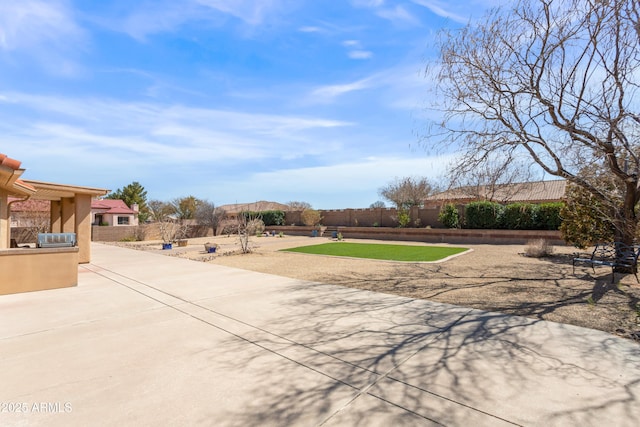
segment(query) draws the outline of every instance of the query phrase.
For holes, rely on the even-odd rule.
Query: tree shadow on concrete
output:
[[[230,409],[224,415],[231,425],[464,425],[528,425],[567,424],[601,425],[615,419],[617,425],[632,425],[640,415],[640,357],[635,344],[606,334],[569,326],[440,304],[325,285],[300,284],[283,289],[283,302],[288,308],[287,313],[268,320],[268,324],[229,339],[223,347],[230,356],[229,372],[238,369],[252,372],[253,380],[242,408]],[[258,347],[261,351],[246,351],[247,346]]]
[[[542,261],[533,265],[510,271],[498,266],[495,270],[479,271],[470,268],[468,273],[453,272],[448,269],[446,264],[415,264],[398,266],[386,274],[348,273],[323,275],[322,282],[327,283],[447,303],[468,307],[588,327],[629,336],[625,331],[633,331],[636,326],[640,288],[619,283],[611,286],[609,277],[579,276],[584,272],[576,270],[576,275],[572,274],[570,258],[555,258],[552,262]]]

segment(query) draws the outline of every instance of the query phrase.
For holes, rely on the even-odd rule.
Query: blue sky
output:
[[[440,27],[456,27],[479,17],[498,0],[443,1],[439,0],[113,0],[0,0],[0,151],[23,162],[26,179],[99,187],[114,190],[137,180],[147,189],[149,199],[166,200],[191,195],[220,204],[266,200],[282,202],[305,201],[320,209],[367,207],[378,199],[377,189],[398,176],[425,176],[437,180],[445,170],[449,156],[431,157],[418,142],[425,125],[430,83],[424,76],[424,68],[434,56],[433,41]]]

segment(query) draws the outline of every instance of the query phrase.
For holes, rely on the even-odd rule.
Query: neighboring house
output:
[[[434,194],[425,200],[425,207],[440,207],[443,203],[466,204],[475,201],[484,200],[488,200],[500,203],[514,203],[518,202],[531,203],[542,203],[563,201],[565,198],[566,180],[552,180],[548,181],[540,181],[506,184],[469,186],[457,188]]]
[[[45,230],[49,228],[51,207],[50,201],[46,200],[39,200],[31,199],[24,201],[20,199],[9,197],[8,201],[10,208],[10,227],[34,227]]]
[[[101,199],[96,199],[91,201],[91,209],[92,225],[98,225],[121,226],[138,226],[138,207],[135,203],[130,209],[123,200]]]

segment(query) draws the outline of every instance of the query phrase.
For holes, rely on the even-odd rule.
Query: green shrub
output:
[[[543,203],[538,206],[538,211],[537,211],[535,228],[545,230],[558,230],[563,221],[560,213],[564,205],[562,202],[552,202],[550,203]]]
[[[241,213],[248,219],[260,218],[263,222],[265,226],[276,226],[285,225],[285,212],[280,210],[273,210],[269,211],[262,211],[258,212],[252,211],[246,211]]]
[[[411,220],[410,216],[408,211],[404,209],[399,209],[397,213],[397,217],[398,225],[401,229],[406,227],[410,224]]]
[[[264,211],[260,212],[263,221],[266,226],[276,226],[285,225],[285,212],[281,210],[272,210],[270,211]]]
[[[438,216],[438,220],[447,228],[459,228],[460,224],[459,213],[457,207],[453,204],[450,203],[443,205]]]
[[[501,220],[504,207],[498,203],[486,201],[480,201],[476,202],[471,202],[465,206],[465,212],[466,228],[475,229],[492,229],[501,228]]]
[[[606,241],[613,241],[615,238],[615,228],[608,218],[612,217],[611,211],[599,200],[589,192],[581,188],[571,184],[567,189],[566,194],[567,202],[563,206],[560,212],[562,222],[560,227],[561,235],[566,242],[582,249],[591,246],[596,243]]]
[[[515,230],[517,229],[526,230],[536,229],[536,217],[538,209],[538,205],[527,203],[513,203],[505,206],[504,209],[502,219],[502,224],[506,229]]]

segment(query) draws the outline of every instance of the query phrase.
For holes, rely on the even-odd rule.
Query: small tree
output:
[[[198,206],[202,202],[193,196],[188,196],[186,197],[178,198],[174,199],[171,203],[173,210],[177,217],[177,218],[181,220],[194,219]]]
[[[264,231],[264,224],[258,212],[242,212],[237,215],[237,230],[238,240],[243,254],[251,252],[250,238],[251,236]]]
[[[185,224],[182,224],[176,220],[166,217],[166,218],[158,222],[158,227],[161,238],[164,243],[171,243],[186,236],[187,229]]]
[[[301,214],[301,220],[305,226],[317,226],[321,223],[322,219],[320,212],[316,210],[310,209],[305,209]]]
[[[385,199],[390,201],[399,209],[409,209],[414,206],[423,206],[425,200],[430,194],[432,190],[432,186],[426,178],[418,178],[406,177],[401,179],[397,178],[383,187],[379,189],[379,195]]]
[[[407,209],[403,207],[402,207],[397,210],[397,214],[396,219],[398,223],[398,227],[403,228],[404,228],[408,227],[411,221],[411,218],[409,213]]]
[[[377,201],[373,203],[370,206],[371,209],[386,208],[384,201]]]
[[[306,209],[310,209],[313,207],[310,203],[302,201],[291,201],[287,203],[288,209],[290,211],[303,211]]]
[[[615,233],[615,226],[607,219],[611,217],[610,209],[603,205],[602,201],[586,190],[578,186],[569,184],[567,187],[566,194],[566,202],[560,213],[562,220],[560,227],[561,234],[564,240],[578,248],[583,249],[600,242],[613,241]]]
[[[214,237],[217,235],[217,229],[226,216],[226,212],[225,210],[215,206],[215,204],[206,200],[202,200],[198,205],[196,209],[195,216],[196,221],[201,225],[212,228]]]
[[[456,206],[451,203],[443,205],[438,216],[438,220],[444,225],[448,228],[460,228],[459,212]]]
[[[130,184],[107,195],[106,198],[108,199],[123,200],[130,208],[134,204],[138,204],[139,213],[138,217],[140,222],[144,223],[150,218],[150,212],[147,203],[147,192],[139,182],[134,181]]]
[[[157,222],[165,220],[169,217],[174,213],[173,207],[169,203],[158,200],[152,200],[148,202],[149,216],[153,221]]]

